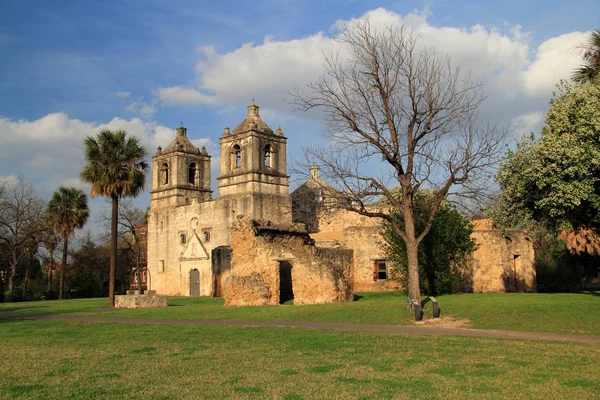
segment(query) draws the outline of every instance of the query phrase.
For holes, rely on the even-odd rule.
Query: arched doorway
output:
[[[200,295],[200,273],[198,269],[192,269],[190,272],[190,296],[193,297],[199,297]]]

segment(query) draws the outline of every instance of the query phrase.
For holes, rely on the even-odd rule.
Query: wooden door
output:
[[[199,297],[200,295],[200,273],[198,269],[194,269],[190,271],[190,296],[193,297]]]

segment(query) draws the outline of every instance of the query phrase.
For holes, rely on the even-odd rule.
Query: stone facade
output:
[[[177,296],[209,296],[219,294],[221,272],[218,265],[214,265],[212,253],[217,247],[229,245],[231,227],[236,218],[245,216],[256,220],[268,220],[278,224],[291,222],[291,199],[288,193],[288,177],[286,173],[286,140],[280,128],[275,133],[260,118],[258,105],[250,105],[248,109],[248,115],[237,128],[232,131],[226,127],[220,141],[220,175],[218,179],[219,196],[213,200],[210,185],[210,158],[205,148],[197,149],[187,137],[187,130],[182,127],[177,129],[176,139],[164,149],[159,147],[153,159],[153,179],[148,224],[148,269],[150,273],[151,288],[162,294]]]
[[[532,242],[523,231],[514,231],[502,232],[492,229],[483,229],[479,228],[471,235],[478,246],[472,256],[472,261],[469,265],[471,280],[466,282],[466,291],[471,291],[475,293],[504,292],[536,292],[536,273],[534,263],[534,248]]]
[[[275,305],[292,298],[295,304],[317,304],[352,300],[353,296],[349,280],[352,261],[352,251],[344,249],[317,248],[302,224],[275,225],[242,219],[232,228],[231,246],[233,250],[232,257],[231,273],[223,286],[223,295],[226,305]]]
[[[386,261],[386,257],[381,246],[383,239],[380,232],[381,221],[375,218],[369,218],[350,211],[341,209],[333,211],[320,205],[318,198],[321,194],[316,187],[323,187],[323,183],[315,179],[319,175],[312,172],[308,182],[291,195],[294,203],[312,194],[315,199],[310,203],[315,214],[294,212],[294,222],[305,222],[302,218],[309,218],[307,225],[313,228],[311,235],[318,246],[335,247],[341,246],[353,250],[353,259],[350,280],[354,291],[384,291],[401,289],[398,283],[388,279],[390,266]],[[475,221],[475,230],[471,236],[478,245],[468,264],[463,267],[466,280],[461,290],[467,292],[483,293],[494,292],[536,292],[536,278],[533,243],[524,232],[518,231],[503,232],[493,229],[490,220]]]
[[[366,217],[350,211],[340,209],[335,211],[323,212],[318,215],[316,225],[321,229],[317,232],[311,233],[311,237],[315,239],[317,246],[337,247],[341,246],[353,250],[353,258],[350,281],[354,291],[391,291],[400,289],[398,282],[389,279],[389,266],[386,261],[386,257],[381,245],[383,239],[380,233],[381,220]]]
[[[220,141],[220,175],[218,179],[219,197],[212,199],[210,184],[210,157],[204,148],[197,149],[187,137],[187,129],[178,127],[175,140],[164,149],[159,148],[153,159],[153,184],[147,234],[150,287],[162,295],[191,296],[224,296],[228,305],[255,305],[278,304],[288,296],[293,296],[295,304],[321,303],[352,300],[352,293],[349,281],[352,251],[339,249],[320,249],[313,245],[304,225],[292,225],[292,204],[288,189],[288,177],[286,173],[286,139],[279,127],[275,132],[260,118],[258,105],[250,105],[245,120],[232,131],[226,127]]]
[[[380,221],[343,210],[335,210],[329,201],[328,190],[333,190],[321,180],[318,168],[311,168],[309,180],[290,195],[286,165],[287,140],[279,127],[275,132],[260,118],[258,105],[249,105],[247,117],[232,131],[226,127],[220,141],[220,175],[217,179],[219,195],[212,199],[210,169],[211,157],[204,148],[198,150],[188,138],[186,127],[177,127],[175,139],[163,150],[160,146],[153,160],[152,188],[147,231],[147,260],[149,288],[162,295],[179,296],[224,296],[227,305],[275,305],[294,297],[294,304],[322,303],[352,300],[352,291],[399,290],[398,283],[389,279],[389,266],[381,249]],[[473,257],[471,291],[531,290],[535,285],[535,272],[533,268],[533,248],[524,235],[517,233],[510,235],[509,243],[499,232],[475,233],[480,247]]]

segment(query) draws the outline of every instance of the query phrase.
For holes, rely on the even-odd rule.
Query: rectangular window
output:
[[[165,267],[164,260],[159,260],[159,272],[163,272],[165,271]]]
[[[387,266],[386,260],[375,260],[374,263],[374,280],[386,280],[388,279],[388,275]]]

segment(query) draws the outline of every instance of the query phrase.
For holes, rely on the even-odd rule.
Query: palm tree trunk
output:
[[[63,255],[61,272],[60,276],[59,295],[59,299],[63,299],[64,289],[64,281],[65,273],[67,265],[68,247],[68,235],[65,235],[64,238]]]
[[[115,281],[116,269],[117,247],[117,235],[118,213],[118,197],[114,196],[112,198],[112,206],[111,229],[111,248],[110,259],[109,282],[109,307],[114,308],[115,304]]]

